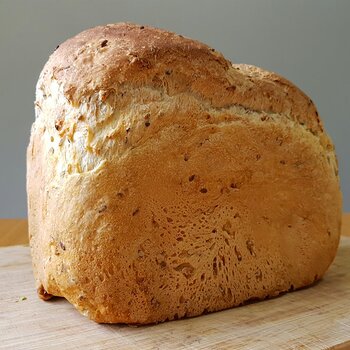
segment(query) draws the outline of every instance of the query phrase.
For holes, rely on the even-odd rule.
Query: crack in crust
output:
[[[39,89],[37,104],[37,117],[36,124],[45,130],[45,138],[47,147],[57,160],[63,159],[65,164],[69,165],[67,169],[62,165],[58,165],[58,174],[63,172],[69,174],[80,173],[95,170],[104,160],[108,160],[118,154],[120,158],[127,150],[142,146],[146,142],[156,136],[177,125],[193,130],[206,126],[222,126],[229,123],[242,123],[248,118],[256,123],[284,123],[288,128],[299,127],[316,138],[334,166],[334,172],[338,171],[332,143],[325,133],[316,133],[306,125],[299,122],[289,113],[275,113],[268,110],[255,110],[238,104],[222,107],[214,107],[193,92],[181,92],[171,96],[161,89],[148,86],[136,89],[124,83],[122,96],[112,91],[108,93],[97,91],[77,107],[73,106],[64,96],[63,87],[54,79],[50,87],[46,88],[48,95],[45,99]],[[53,131],[51,115],[56,114],[56,119]],[[177,115],[177,119],[167,119],[168,114]],[[55,134],[59,134],[55,142],[51,141]],[[197,118],[190,118],[188,111]],[[57,112],[57,106],[60,106],[61,114]]]

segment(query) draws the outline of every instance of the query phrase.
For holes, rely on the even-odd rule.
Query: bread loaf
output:
[[[45,66],[37,83],[35,109],[36,113],[27,154],[27,185],[30,241],[34,274],[39,294],[44,300],[54,296],[64,297],[82,313],[98,323],[146,324],[193,316],[233,307],[252,300],[263,299],[313,284],[322,277],[335,256],[339,240],[341,220],[341,199],[336,158],[333,145],[326,133],[313,102],[292,83],[278,75],[250,65],[232,64],[216,51],[201,43],[166,31],[138,25],[121,23],[89,29],[66,41],[56,49]]]

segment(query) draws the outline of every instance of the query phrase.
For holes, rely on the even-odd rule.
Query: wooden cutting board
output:
[[[350,238],[343,238],[336,259],[323,280],[313,287],[287,294],[281,297],[237,308],[190,319],[169,322],[153,326],[133,327],[122,325],[99,325],[83,317],[64,298],[46,302],[39,300],[34,289],[29,252],[29,248],[21,246],[0,248],[0,349],[172,349],[248,349],[253,350],[264,349],[350,349]]]

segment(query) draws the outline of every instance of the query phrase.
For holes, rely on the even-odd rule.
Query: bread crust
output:
[[[52,295],[65,297],[81,312],[97,322],[143,324],[198,315],[239,305],[251,299],[262,299],[309,285],[321,278],[334,258],[339,240],[341,220],[341,198],[334,146],[325,131],[312,101],[294,85],[282,77],[253,66],[232,64],[219,53],[203,44],[166,31],[127,23],[92,28],[66,41],[52,55],[42,71],[37,85],[36,116],[27,153],[27,186],[30,241],[37,288],[45,299]]]

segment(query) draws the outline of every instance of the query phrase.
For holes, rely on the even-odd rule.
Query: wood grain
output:
[[[307,349],[334,349],[339,350],[350,349],[350,238],[343,237],[335,261],[322,281],[310,288],[286,294],[281,297],[233,309],[185,320],[174,321],[152,326],[134,327],[119,325],[98,325],[80,315],[68,302],[60,298],[45,302],[39,300],[35,292],[31,268],[29,248],[19,246],[0,248],[0,279],[1,283],[0,294],[0,349],[100,349],[233,349],[268,350]]]
[[[23,219],[0,219],[0,246],[6,246],[22,244],[28,244],[28,225],[27,220]],[[350,213],[348,213],[343,215],[342,235],[350,237]]]
[[[0,246],[5,246],[23,244],[28,244],[28,223],[26,219],[0,219]]]
[[[342,235],[349,237],[350,237],[350,213],[345,213],[343,214],[342,223]],[[350,347],[349,348],[350,350]]]

